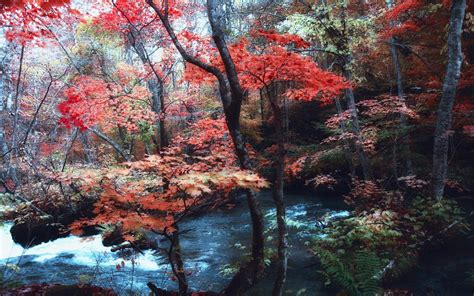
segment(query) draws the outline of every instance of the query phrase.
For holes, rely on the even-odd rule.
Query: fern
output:
[[[381,291],[379,279],[377,275],[383,267],[381,260],[374,252],[362,251],[356,251],[354,259],[354,263],[355,267],[354,276],[358,291],[362,293],[357,295],[374,295]]]
[[[358,251],[353,254],[353,258],[348,258],[340,254],[340,256],[325,250],[320,250],[318,254],[321,260],[321,263],[324,270],[322,273],[327,277],[326,283],[329,284],[333,283],[341,288],[350,295],[358,296],[375,295],[381,291],[380,282],[377,275],[383,267],[382,261],[374,252],[364,251]]]

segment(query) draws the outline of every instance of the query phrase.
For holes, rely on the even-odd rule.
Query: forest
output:
[[[379,296],[418,295],[474,295],[474,30],[474,0],[0,0],[0,295],[178,295],[296,295]]]

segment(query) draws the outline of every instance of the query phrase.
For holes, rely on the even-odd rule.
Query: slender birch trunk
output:
[[[448,157],[450,130],[452,122],[452,111],[456,95],[456,89],[460,78],[462,62],[463,59],[461,42],[463,21],[464,19],[466,4],[466,0],[452,0],[451,13],[448,32],[448,54],[445,77],[443,85],[442,94],[439,104],[438,109],[436,126],[434,140],[433,165],[432,177],[434,196],[438,201],[443,197],[448,168]]]

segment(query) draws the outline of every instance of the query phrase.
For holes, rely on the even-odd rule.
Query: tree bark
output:
[[[165,124],[163,116],[164,102],[163,92],[164,88],[163,85],[164,83],[162,78],[156,70],[140,37],[140,34],[132,24],[130,24],[130,31],[127,36],[128,41],[144,65],[148,65],[152,70],[154,78],[148,80],[147,85],[148,89],[152,95],[152,109],[159,117],[155,125],[156,133],[155,139],[158,151],[169,144],[165,128]]]
[[[175,225],[175,230],[171,236],[170,258],[172,262],[173,266],[173,272],[177,278],[178,283],[179,287],[179,292],[180,296],[186,296],[188,292],[188,286],[187,279],[184,267],[184,263],[182,257],[180,244],[179,239],[179,230],[177,225]]]
[[[434,197],[438,200],[442,199],[444,193],[445,181],[447,176],[448,166],[447,160],[448,156],[450,131],[452,120],[452,110],[456,95],[456,89],[460,78],[462,62],[462,52],[461,41],[462,29],[465,12],[466,0],[453,0],[452,3],[448,34],[448,56],[447,60],[446,71],[441,98],[439,103],[434,141],[432,182],[433,182]]]
[[[227,126],[234,145],[235,152],[239,162],[240,168],[246,170],[252,169],[252,165],[240,130],[240,118],[241,104],[244,96],[232,58],[229,52],[224,38],[224,34],[220,26],[220,15],[215,0],[207,0],[208,17],[211,25],[212,37],[225,67],[225,74],[215,67],[205,63],[190,54],[183,48],[169,22],[167,11],[168,5],[168,1],[164,0],[165,12],[161,11],[152,0],[146,0],[147,4],[151,6],[157,14],[176,48],[185,61],[192,64],[213,75],[217,78],[219,87],[220,98],[222,102]],[[264,264],[264,237],[263,233],[264,227],[263,215],[258,201],[254,192],[247,190],[246,196],[252,223],[252,257],[251,261],[243,265],[231,280],[229,285],[220,293],[224,295],[240,295],[254,285],[263,272]]]
[[[264,100],[263,89],[261,89],[259,93],[260,105],[261,124],[262,128],[264,127],[265,123],[264,105]]]
[[[397,40],[393,37],[389,41],[389,46],[395,73],[396,76],[398,99],[405,104],[406,104],[403,85],[403,77],[401,69],[400,57],[396,43]],[[407,119],[405,114],[401,113],[400,116],[400,123],[403,135],[402,138],[401,149],[402,147],[402,153],[405,158],[406,172],[405,170],[406,175],[411,175],[413,172],[413,168],[411,158],[409,154],[410,151],[409,146],[409,135],[407,129]],[[387,5],[389,9],[393,7],[393,0],[387,0]],[[394,26],[393,22],[389,25]]]
[[[8,155],[8,148],[6,140],[5,125],[5,119],[7,115],[6,108],[6,93],[7,95],[6,86],[7,82],[6,75],[6,63],[2,62],[0,65],[0,155],[2,155],[1,160],[3,161],[4,156]]]
[[[399,99],[402,103],[406,104],[403,87],[403,79],[398,51],[395,43],[395,39],[391,37],[390,44],[390,50],[396,76],[397,84],[397,95]],[[413,170],[412,163],[411,159],[409,155],[409,142],[407,128],[407,119],[405,114],[401,113],[400,116],[400,125],[403,133],[401,141],[401,145],[402,153],[405,158],[405,170],[406,175],[412,174]]]
[[[120,147],[121,146],[106,135],[100,131],[94,128],[89,128],[93,133],[101,139],[110,144],[115,151],[127,161],[130,161],[131,159],[130,155]]]
[[[278,95],[278,83],[272,87],[275,88],[270,93],[267,89],[268,98],[273,112],[273,122],[275,130],[277,145],[277,154],[273,164],[274,169],[274,173],[272,193],[272,197],[275,203],[276,209],[276,217],[278,228],[278,257],[276,278],[274,284],[272,292],[272,296],[279,296],[283,295],[283,290],[286,279],[288,256],[288,234],[286,220],[286,210],[284,200],[284,178],[287,152],[286,149],[286,137],[284,119],[284,115],[279,104]]]
[[[351,178],[356,176],[355,168],[353,162],[351,146],[350,142],[346,139],[343,139],[344,145],[343,150],[344,148],[344,153],[349,166]],[[343,114],[343,110],[339,98],[335,98],[335,104],[338,115],[342,115]],[[347,130],[346,123],[342,122],[341,121],[340,128],[342,133],[343,133]]]
[[[70,143],[67,145],[63,161],[61,167],[61,172],[64,172],[67,162],[70,151],[71,151],[78,134],[79,130],[77,127],[76,127],[72,133],[71,136]],[[61,190],[62,192],[62,185],[60,182]]]
[[[365,180],[371,180],[372,178],[369,160],[367,154],[364,149],[362,141],[363,141],[361,133],[360,123],[358,117],[354,94],[352,88],[345,89],[345,96],[348,110],[350,114],[351,119],[352,131],[355,136],[354,146],[362,169],[363,176]],[[351,57],[346,57],[344,63],[343,75],[348,81],[352,80],[352,73],[345,67],[349,64]]]
[[[254,285],[262,274],[264,267],[264,226],[263,215],[258,201],[253,191],[247,190],[246,195],[247,203],[249,208],[252,224],[252,260],[246,264],[241,266],[239,270],[233,277],[228,285],[221,293],[224,295],[240,295]],[[244,144],[241,133],[238,129],[229,129],[229,131],[235,147],[236,147],[236,153],[239,159],[240,167],[247,170],[252,168],[249,157]]]
[[[96,158],[93,150],[90,145],[89,140],[89,133],[87,129],[86,131],[80,133],[81,141],[83,146],[86,159],[89,164],[94,164],[96,160]]]
[[[241,106],[244,96],[235,66],[225,41],[223,32],[220,26],[222,17],[215,0],[207,0],[208,17],[211,25],[212,33],[212,37],[223,61],[230,90],[231,103],[226,106],[225,102],[228,94],[223,93],[221,88],[221,100],[223,101],[227,124],[234,144],[241,168],[247,170],[252,169],[252,165],[240,131],[240,116]],[[223,294],[228,295],[239,295],[250,288],[256,283],[262,272],[264,267],[264,224],[261,209],[254,193],[249,190],[247,192],[247,200],[252,222],[252,260],[247,264],[241,267],[228,286],[223,290]]]
[[[17,186],[18,183],[16,161],[18,154],[18,136],[19,114],[19,102],[20,90],[22,74],[24,56],[25,50],[25,46],[23,45],[21,46],[20,57],[18,75],[17,79],[13,104],[13,113],[14,117],[13,121],[12,136],[11,148],[10,157],[10,165],[8,173]]]

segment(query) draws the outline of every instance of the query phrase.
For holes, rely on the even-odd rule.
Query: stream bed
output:
[[[170,267],[164,254],[150,250],[145,251],[143,255],[137,255],[132,259],[125,260],[110,251],[110,247],[103,247],[100,235],[83,238],[72,236],[62,238],[25,249],[13,242],[9,232],[9,224],[0,225],[0,264],[9,263],[19,265],[19,270],[15,273],[14,278],[24,284],[48,283],[71,284],[82,282],[113,289],[121,295],[139,294],[148,295],[147,281],[151,281],[162,288],[175,290],[177,284],[172,280]],[[188,278],[191,290],[210,290],[217,291],[226,286],[231,276],[232,266],[241,260],[242,256],[250,252],[250,237],[251,233],[250,218],[245,201],[242,197],[233,209],[222,209],[197,217],[189,218],[180,224],[180,230],[184,232],[180,237],[187,272],[191,273]],[[329,295],[324,292],[321,276],[317,271],[317,262],[307,250],[306,244],[312,235],[318,235],[320,221],[328,221],[350,215],[339,200],[330,198],[320,198],[314,195],[287,193],[286,198],[288,219],[294,225],[289,234],[290,252],[286,290],[288,295],[316,295]],[[275,212],[270,192],[264,191],[258,195],[268,225],[271,225]],[[249,295],[269,295],[273,282],[273,276],[269,271],[262,282],[251,291]],[[271,232],[267,232],[268,244],[276,243]],[[307,231],[296,230],[301,223]]]

